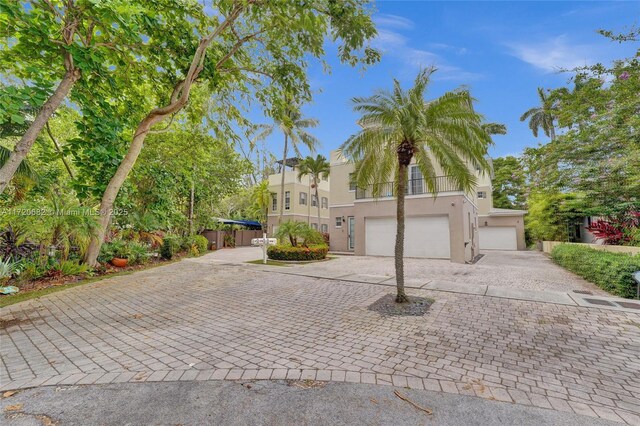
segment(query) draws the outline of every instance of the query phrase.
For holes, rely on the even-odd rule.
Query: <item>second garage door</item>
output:
[[[447,216],[423,216],[421,217],[406,217],[405,222],[405,236],[404,251],[405,257],[432,258],[450,259],[450,251],[449,222]],[[366,255],[394,256],[394,250],[396,231],[396,218],[365,218],[365,251]]]
[[[515,227],[479,227],[479,239],[480,249],[509,250],[517,250],[517,232]]]

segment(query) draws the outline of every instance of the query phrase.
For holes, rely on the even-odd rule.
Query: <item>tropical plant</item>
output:
[[[522,164],[518,158],[511,156],[493,158],[492,200],[494,208],[517,209],[521,209],[525,208],[527,186],[525,173]]]
[[[170,238],[165,237],[162,244],[160,248],[160,255],[163,259],[167,260],[171,260],[172,259],[174,255],[176,250],[174,241]]]
[[[279,112],[291,109],[291,99],[302,105],[312,98],[307,76],[309,59],[324,57],[327,36],[341,45],[337,50],[340,61],[351,65],[375,63],[381,55],[368,45],[376,34],[367,0],[351,0],[347,2],[337,2],[333,0],[316,0],[305,3],[304,7],[286,2],[249,0],[233,2],[218,0],[188,18],[192,26],[166,32],[177,35],[183,39],[166,47],[150,37],[155,54],[167,55],[160,64],[149,66],[147,72],[156,77],[153,81],[153,91],[141,104],[146,115],[140,118],[136,127],[119,134],[133,135],[125,155],[103,191],[99,211],[101,215],[98,233],[91,241],[85,259],[88,264],[94,264],[111,219],[111,212],[117,197],[143,148],[146,136],[156,130],[155,126],[165,120],[171,119],[187,105],[193,86],[206,82],[217,103],[229,107],[219,110],[221,126],[230,119],[243,119],[234,103],[234,93],[245,99],[248,92],[263,105],[266,114],[284,123],[286,129],[292,129],[297,117]],[[138,117],[138,109],[130,111]],[[213,44],[213,52],[207,52]],[[199,5],[194,1],[189,5]]]
[[[289,244],[294,247],[302,246],[305,247],[312,245],[320,245],[325,244],[325,240],[321,233],[310,227],[306,222],[290,221],[286,221],[279,226],[275,236],[281,241],[288,239]]]
[[[81,275],[86,273],[90,271],[90,267],[84,264],[80,264],[76,261],[64,260],[59,263],[53,266],[46,274],[53,277],[62,276],[68,276]]]
[[[272,194],[269,188],[269,184],[268,180],[265,180],[253,187],[251,194],[252,203],[251,208],[254,216],[259,217],[261,222],[263,231],[266,233],[268,217],[268,212],[271,200]]]
[[[15,262],[10,260],[11,259],[6,259],[0,258],[0,285],[3,284],[11,278],[12,276],[20,274],[20,266],[19,262]]]
[[[284,150],[281,165],[280,206],[279,223],[281,225],[284,213],[285,183],[285,177],[289,144],[290,143],[297,156],[300,156],[300,144],[305,145],[310,151],[314,151],[319,144],[318,140],[312,135],[306,129],[318,126],[318,120],[311,118],[303,118],[299,110],[294,108],[288,104],[282,115],[276,120],[277,125],[284,135]]]
[[[38,250],[38,246],[25,239],[25,232],[21,230],[15,230],[12,226],[8,225],[0,234],[0,258],[17,261],[32,257],[34,253]]]
[[[140,264],[144,264],[148,262],[150,257],[149,249],[147,245],[137,242],[128,242],[127,244],[129,253],[128,254],[128,259],[130,264],[135,265]]]
[[[29,161],[25,159],[26,160],[21,161],[15,172],[15,176],[25,177],[31,179],[36,179],[36,174],[31,165]],[[9,159],[11,155],[11,150],[1,145],[0,146],[0,167],[2,167]]]
[[[630,211],[619,217],[614,217],[607,219],[600,219],[593,222],[591,226],[587,227],[587,230],[594,234],[595,238],[601,241],[605,244],[618,245],[639,245],[638,236],[638,231],[640,228],[640,211]]]
[[[305,176],[310,176],[310,188],[315,191],[315,197],[317,206],[318,222],[317,221],[319,229],[321,225],[321,201],[319,195],[319,184],[322,178],[328,178],[330,171],[330,164],[324,156],[318,154],[315,159],[309,155],[298,164],[299,170],[298,175],[299,179]]]
[[[434,100],[426,101],[424,95],[434,69],[419,72],[411,89],[404,91],[399,81],[394,80],[392,91],[379,90],[369,97],[353,99],[354,110],[362,114],[358,122],[362,129],[347,140],[341,147],[344,154],[355,162],[355,180],[359,187],[373,186],[373,196],[379,196],[384,183],[395,177],[395,191],[397,202],[397,231],[395,245],[395,263],[397,288],[396,303],[408,302],[404,287],[404,241],[405,225],[404,208],[405,192],[408,179],[408,167],[413,159],[422,173],[428,191],[437,194],[436,175],[437,164],[453,183],[467,192],[473,189],[477,181],[473,169],[488,170],[489,166],[485,156],[492,139],[481,126],[483,118],[473,110],[473,99],[467,90],[449,92]]]
[[[540,106],[529,109],[520,117],[520,121],[524,121],[529,120],[529,127],[536,138],[538,135],[539,129],[542,129],[545,135],[553,140],[555,137],[555,131],[554,120],[556,119],[555,112],[555,107],[543,88],[537,88],[538,96],[540,100]]]

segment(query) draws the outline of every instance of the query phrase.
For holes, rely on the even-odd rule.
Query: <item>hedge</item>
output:
[[[640,255],[633,256],[623,253],[614,253],[571,244],[562,244],[555,247],[550,254],[555,263],[573,272],[612,294],[627,298],[633,298],[636,294],[636,284],[632,277],[633,272],[640,270]]]
[[[277,245],[273,246],[268,246],[267,253],[268,257],[273,260],[294,261],[303,261],[320,260],[326,258],[328,250],[328,246],[324,245],[311,245],[308,247],[295,247],[288,245]]]

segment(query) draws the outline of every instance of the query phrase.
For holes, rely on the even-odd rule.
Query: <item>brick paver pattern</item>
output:
[[[465,394],[586,415],[640,425],[640,314],[420,290],[410,293],[435,298],[435,303],[424,317],[383,317],[365,307],[392,289],[373,285],[295,276],[255,270],[251,265],[214,265],[201,261],[186,261],[125,276],[115,277],[2,309],[0,382],[2,389],[47,385],[64,385],[140,381],[294,379],[327,380],[370,383]]]

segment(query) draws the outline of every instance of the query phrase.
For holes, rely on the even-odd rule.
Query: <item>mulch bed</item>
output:
[[[434,300],[426,298],[412,296],[408,296],[409,302],[407,303],[395,303],[395,294],[387,294],[373,303],[368,308],[368,310],[376,312],[384,316],[422,316],[427,313],[430,306]]]
[[[7,285],[14,285],[18,286],[20,290],[20,294],[38,290],[67,285],[79,282],[89,278],[104,277],[115,274],[125,272],[131,272],[146,269],[157,265],[172,262],[158,258],[153,258],[145,264],[137,265],[129,265],[125,267],[116,267],[108,263],[102,264],[90,274],[56,277],[44,277],[31,281],[19,283],[15,283],[15,280],[10,281]],[[175,256],[172,261],[178,260],[184,256]]]

